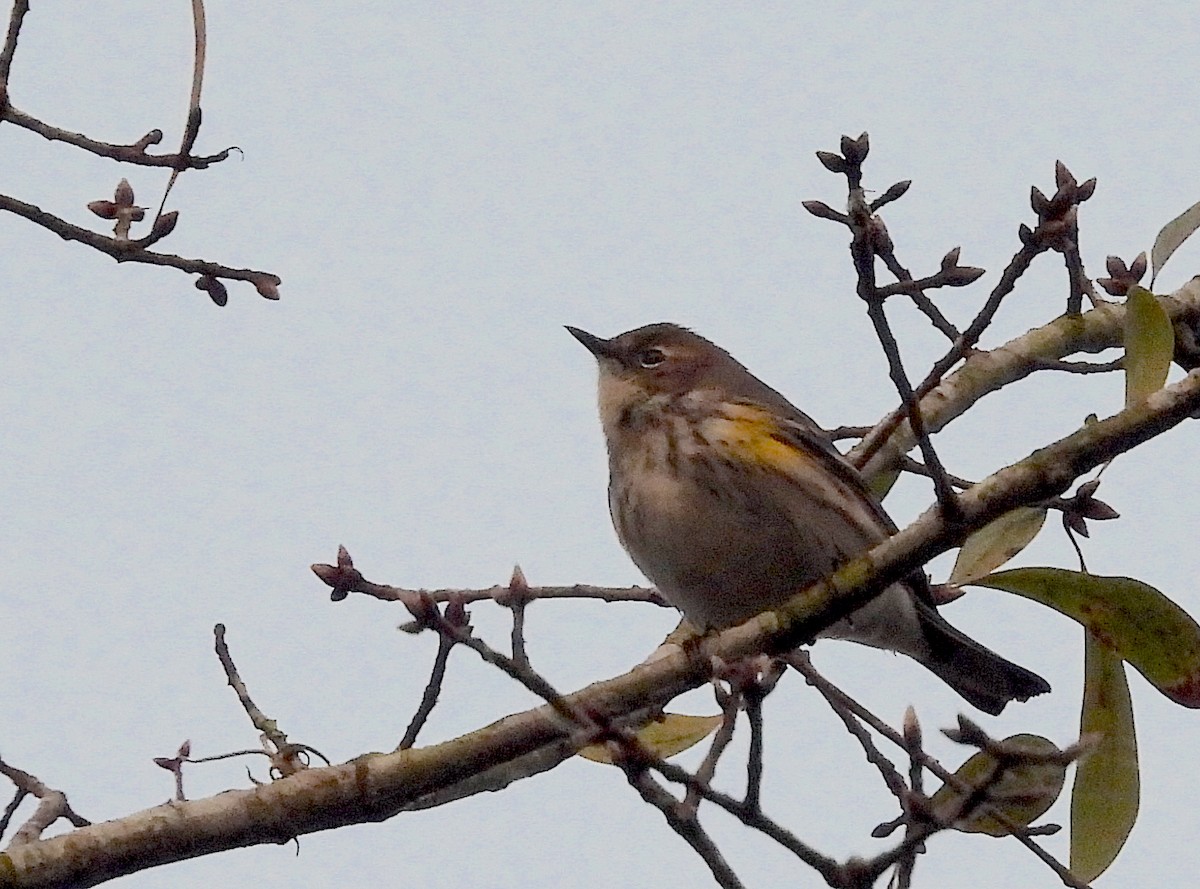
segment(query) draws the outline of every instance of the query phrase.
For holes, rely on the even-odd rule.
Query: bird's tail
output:
[[[998,715],[1010,700],[1024,701],[1034,696],[1050,691],[1050,686],[1042,677],[1002,657],[953,627],[930,607],[920,608],[924,633],[929,645],[929,653],[917,659],[974,706],[992,715]]]

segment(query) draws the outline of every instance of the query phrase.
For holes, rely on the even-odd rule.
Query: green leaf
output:
[[[1057,799],[1065,782],[1066,764],[1062,762],[1030,762],[1011,765],[997,775],[1001,763],[991,754],[980,750],[955,771],[955,776],[972,788],[983,790],[982,798],[1007,816],[1011,821],[1020,826],[1027,826],[1047,811]],[[1006,836],[1010,832],[994,818],[974,807],[958,815],[952,826],[960,831],[983,833],[994,836]],[[1048,756],[1058,752],[1057,746],[1044,737],[1030,734],[1018,734],[1005,739],[1001,743],[1015,749]],[[962,805],[962,795],[950,785],[943,785],[930,800],[933,811],[943,818],[954,816]]]
[[[968,537],[961,548],[948,581],[955,585],[965,585],[990,573],[1015,556],[1032,541],[1043,526],[1047,513],[1046,508],[1020,507],[1005,514]]]
[[[1045,604],[1078,621],[1115,654],[1131,664],[1162,693],[1183,706],[1200,709],[1200,625],[1165,595],[1151,586],[1131,578],[1098,576],[1058,568],[1036,567],[1003,571],[975,581],[976,585],[1005,590]]]
[[[1165,263],[1178,247],[1188,239],[1200,226],[1200,202],[1193,205],[1163,227],[1156,237],[1151,253],[1152,284]]]
[[[901,469],[897,468],[884,471],[873,475],[866,481],[868,489],[878,500],[882,501],[888,494],[901,473]]]
[[[1136,285],[1130,289],[1127,297],[1124,335],[1125,357],[1126,405],[1132,404],[1145,398],[1162,387],[1166,381],[1174,351],[1174,332],[1169,318],[1155,296],[1144,288]]]
[[[1082,882],[1090,882],[1103,873],[1117,856],[1135,822],[1139,805],[1140,785],[1135,730],[1127,680],[1121,660],[1089,633],[1085,643],[1085,681],[1080,734],[1101,733],[1099,743],[1077,767],[1071,802],[1070,869]]]
[[[688,749],[716,731],[723,719],[721,715],[701,716],[667,713],[660,719],[644,726],[636,732],[637,737],[646,748],[661,758],[665,759]],[[578,754],[588,760],[612,765],[612,757],[606,745],[599,744],[583,747]]]

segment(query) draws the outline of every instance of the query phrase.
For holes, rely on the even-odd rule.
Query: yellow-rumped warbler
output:
[[[608,448],[610,513],[619,539],[639,568],[692,623],[703,629],[728,627],[776,606],[894,533],[897,528],[820,427],[718,346],[678,325],[659,323],[603,339],[571,326],[566,329],[596,357],[599,365],[599,409]],[[919,571],[820,634],[903,653],[922,663],[978,709],[997,715],[1010,700],[1023,700],[1049,690],[1046,680],[992,652],[950,625],[933,607],[927,577]]]

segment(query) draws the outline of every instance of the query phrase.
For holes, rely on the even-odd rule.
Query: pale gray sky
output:
[[[1016,246],[1031,183],[1051,192],[1056,158],[1100,187],[1082,213],[1084,262],[1097,275],[1108,252],[1132,258],[1166,220],[1200,197],[1195,171],[1198,31],[1193,3],[1166,3],[1141,20],[1125,4],[479,3],[246,4],[211,0],[201,151],[238,144],[246,155],[183,178],[168,202],[182,217],[165,250],[278,272],[284,299],[274,304],[237,285],[222,311],[176,271],[125,266],[4,215],[1,483],[7,592],[0,601],[4,758],[66,791],[80,813],[99,821],[157,804],[171,795],[171,777],[151,763],[189,737],[198,756],[257,743],[212,654],[211,625],[220,620],[257,702],[293,736],[338,760],[395,746],[424,685],[434,641],[396,633],[402,611],[358,596],[335,606],[307,568],[345,544],[369,579],[407,586],[483,586],[504,581],[517,561],[533,583],[639,583],[609,528],[592,359],[561,328],[568,322],[607,336],[653,320],[684,322],[720,343],[825,425],[874,421],[895,399],[853,285],[843,230],[805,214],[802,199],[842,202],[843,188],[812,156],[865,129],[872,133],[869,186],[914,179],[910,194],[885,214],[901,259],[920,275],[954,244],[993,281]],[[488,887],[706,885],[707,870],[612,769],[574,761],[498,795],[302,840],[299,848],[251,848],[125,878],[127,887],[444,885]],[[177,144],[191,71],[188,3],[38,3],[27,18],[10,86],[15,105],[58,125],[121,142],[159,126]],[[897,812],[876,775],[823,704],[794,677],[768,703],[766,810],[825,852],[840,856],[883,849],[867,832]],[[1197,614],[1193,430],[1186,426],[1115,464],[1099,492],[1124,518],[1093,527],[1089,568],[1148,580]],[[1143,811],[1127,847],[1100,886],[1180,882],[1196,873],[1196,718],[1130,673],[1142,755]],[[1083,634],[1074,622],[999,592],[977,591],[945,612],[958,625],[1050,679],[1055,692],[985,723],[997,735],[1033,730],[1065,744],[1077,734]],[[937,440],[952,471],[978,477],[1122,403],[1120,378],[1056,378],[998,396]],[[646,607],[540,604],[529,615],[533,662],[565,690],[620,672],[640,660],[674,623],[670,613]],[[167,174],[121,166],[0,126],[0,190],[87,225],[103,225],[84,209],[127,175],[141,203],[156,205]],[[932,730],[951,724],[961,702],[916,665],[888,655],[828,641],[815,650],[817,665],[893,723],[914,702],[937,755],[960,756]],[[918,865],[918,885],[1056,886],[1057,878],[1014,842],[939,835]],[[423,742],[438,741],[534,703],[513,684],[461,652]],[[714,814],[709,823],[748,886],[818,883],[789,857]],[[1059,313],[1067,290],[1060,260],[1045,258],[1003,309],[989,346]],[[914,376],[941,348],[926,323],[898,305],[893,313]],[[241,763],[189,769],[192,797],[247,784]],[[1021,561],[1074,567],[1067,541],[1051,530]],[[902,524],[928,503],[927,487],[913,481],[887,502]],[[1173,260],[1158,289],[1171,290],[1200,267],[1200,247],[1189,245]],[[984,294],[982,287],[939,297],[950,317],[963,322]],[[476,607],[475,624],[497,644],[508,630],[502,615]],[[733,757],[720,779],[741,787]],[[1066,831],[1046,846],[1066,858]],[[1066,822],[1065,798],[1047,817]],[[712,712],[700,694],[687,709]]]

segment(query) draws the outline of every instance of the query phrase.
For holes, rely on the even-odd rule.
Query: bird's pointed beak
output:
[[[566,330],[598,359],[605,358],[616,358],[617,354],[613,348],[611,340],[603,339],[576,327],[566,325]]]

